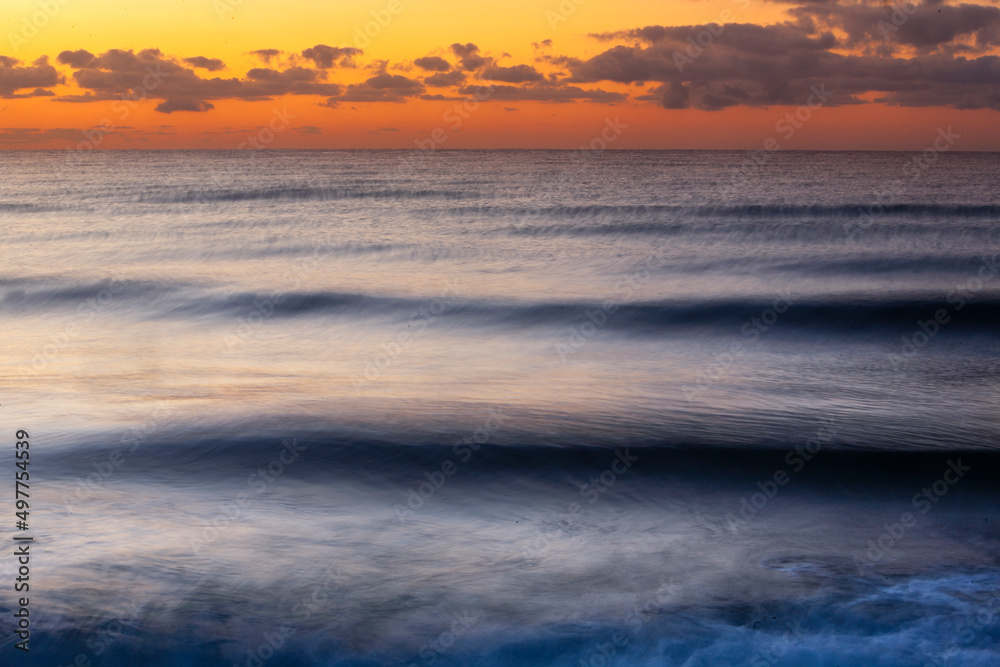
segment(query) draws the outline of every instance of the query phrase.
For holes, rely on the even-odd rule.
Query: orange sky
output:
[[[931,105],[829,104],[810,112],[809,120],[786,139],[775,125],[797,105],[741,103],[714,110],[697,107],[667,110],[659,101],[661,81],[575,81],[567,67],[537,59],[545,54],[586,61],[617,45],[640,44],[634,36],[602,41],[591,36],[653,26],[697,26],[710,23],[743,23],[770,26],[791,20],[789,5],[753,0],[634,0],[616,3],[596,0],[508,0],[504,2],[449,0],[367,0],[349,3],[300,0],[4,0],[0,53],[26,68],[44,55],[65,81],[45,88],[45,96],[24,97],[32,88],[10,89],[0,103],[0,148],[321,148],[413,148],[417,141],[440,148],[505,147],[577,148],[599,138],[609,122],[622,128],[607,145],[613,148],[756,148],[772,136],[786,149],[923,149],[933,141],[937,127],[950,126],[962,136],[956,150],[1000,150],[1000,125],[995,103],[962,110],[949,107],[948,91],[938,91]],[[156,89],[145,102],[122,104],[128,86],[94,101],[72,103],[58,99],[86,94],[73,77],[75,68],[58,61],[60,52],[83,50],[98,56],[112,49],[132,50],[157,49],[174,62],[197,56],[224,61],[225,67],[216,71],[195,70],[200,78],[244,79],[252,68],[316,67],[294,55],[319,44],[340,47],[364,47],[351,66],[319,71],[317,81],[356,86],[379,72],[418,81],[430,74],[412,62],[429,54],[444,58],[460,69],[450,45],[473,43],[496,67],[531,66],[543,75],[559,74],[558,86],[625,95],[613,103],[578,100],[559,103],[526,99],[490,99],[474,104],[456,89],[422,88],[423,96],[437,94],[451,99],[434,101],[411,93],[400,101],[340,101],[328,106],[324,94],[280,94],[257,100],[222,95],[205,97],[212,110],[160,112]],[[709,48],[699,66],[726,55],[734,42],[725,32]],[[277,48],[284,54],[269,66],[248,51]],[[856,44],[832,49],[841,54],[864,51]],[[469,69],[466,85],[476,85],[478,74]],[[997,52],[989,45],[967,59]],[[733,86],[721,80],[710,84],[720,89]],[[367,25],[373,37],[357,39]],[[896,57],[922,55],[903,49]],[[375,27],[373,13],[386,24]],[[535,83],[501,84],[532,87]],[[857,99],[876,99],[878,92]]]

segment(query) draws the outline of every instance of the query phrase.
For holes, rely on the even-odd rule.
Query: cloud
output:
[[[109,133],[105,127],[73,128],[0,128],[0,145],[6,144],[19,145],[29,144],[36,145],[51,144],[58,141],[59,146],[69,148],[74,144],[93,138],[94,134],[110,136],[119,141],[146,141],[150,136],[174,134],[160,129],[153,131],[143,131],[130,126],[117,126]]]
[[[1000,8],[939,0],[925,0],[912,11],[870,0],[768,0],[788,6],[788,20],[770,25],[737,23],[666,26],[654,25],[592,35],[599,43],[599,53],[585,59],[553,51],[551,39],[536,43],[533,64],[498,65],[505,55],[484,54],[476,44],[457,42],[411,61],[363,60],[360,49],[319,44],[295,53],[266,48],[247,52],[260,62],[240,77],[213,74],[227,68],[223,61],[205,56],[175,57],[152,48],[138,51],[113,49],[97,55],[86,50],[62,51],[55,60],[71,74],[77,89],[55,97],[57,101],[82,103],[126,99],[152,99],[159,113],[203,113],[212,110],[217,100],[268,100],[287,95],[316,95],[326,107],[343,103],[404,102],[411,99],[456,100],[490,85],[490,99],[506,101],[621,103],[631,100],[676,109],[718,110],[738,106],[803,105],[818,85],[829,92],[825,105],[869,104],[874,99],[883,104],[1000,109]],[[0,55],[0,98],[51,97],[67,79],[44,57],[29,65],[14,58]]]
[[[489,87],[488,99],[508,101],[527,101],[560,102],[583,101],[605,103],[614,103],[623,102],[628,99],[625,94],[600,90],[585,90],[575,86],[541,84],[530,86],[518,86],[502,85]],[[468,86],[459,89],[459,93],[466,95],[477,95],[477,99],[485,96],[481,86]]]
[[[21,60],[0,55],[0,97],[11,99],[51,95],[46,89],[63,82],[63,78],[53,66],[49,64],[47,56],[41,56],[30,65],[22,67]],[[21,93],[17,91],[33,89],[31,93]]]
[[[212,104],[204,100],[172,99],[164,101],[155,107],[156,111],[169,114],[177,111],[206,112],[216,108]]]
[[[200,56],[183,59],[184,62],[196,68],[200,68],[210,71],[218,71],[226,68],[225,63],[219,59],[212,59]]]
[[[361,50],[353,47],[331,47],[326,45],[318,44],[318,45],[302,51],[301,56],[305,59],[312,61],[316,67],[323,69],[329,69],[335,66],[350,68],[355,67],[354,57],[363,53]]]
[[[798,25],[806,30],[836,29],[845,34],[844,44],[851,47],[868,47],[889,44],[914,48],[919,52],[932,52],[943,48],[947,53],[956,50],[983,53],[1000,44],[1000,8],[970,4],[949,5],[939,0],[928,0],[916,6],[913,12],[904,11],[902,3],[886,4],[870,2],[850,3],[823,0],[818,2],[807,2],[791,9],[790,13],[798,19]]]
[[[77,141],[81,139],[83,130],[79,129],[59,128],[42,129],[36,128],[0,128],[0,144],[37,144],[48,143],[54,140],[66,140]]]
[[[458,70],[445,73],[438,73],[424,78],[424,84],[436,87],[446,87],[457,86],[465,82],[465,74]]]
[[[450,63],[446,60],[440,57],[434,56],[427,56],[414,60],[414,64],[424,70],[438,72],[447,72],[451,67]]]
[[[99,56],[87,57],[79,52],[62,52],[59,60],[76,69],[72,77],[85,94],[62,96],[59,100],[69,102],[85,102],[122,99],[152,99],[161,100],[155,110],[164,113],[185,112],[207,112],[214,108],[211,100],[226,99],[265,100],[286,94],[301,95],[340,95],[344,86],[327,82],[325,71],[295,66],[282,70],[267,68],[252,68],[244,78],[202,78],[192,69],[154,49],[135,52],[112,49]]]
[[[247,52],[248,54],[253,55],[266,64],[269,64],[279,58],[283,51],[276,49],[260,49],[253,51]]]
[[[57,61],[62,64],[69,65],[75,68],[81,68],[88,67],[97,57],[88,51],[82,49],[75,51],[64,51],[58,54]]]
[[[483,77],[489,80],[498,81],[509,83],[519,83],[539,81],[543,80],[544,76],[533,67],[528,65],[517,65],[509,67],[494,67],[484,70]]]
[[[462,69],[469,71],[473,71],[481,68],[490,63],[490,61],[479,55],[479,49],[475,44],[469,43],[463,45],[459,43],[455,43],[450,46],[452,52],[460,59]]]
[[[806,102],[815,86],[823,86],[831,92],[826,105],[862,104],[870,92],[878,92],[881,103],[911,106],[941,106],[1000,109],[1000,59],[990,54],[973,58],[952,55],[956,47],[991,43],[991,12],[968,12],[969,4],[952,7],[931,1],[925,4],[900,27],[899,37],[913,52],[901,53],[898,44],[886,48],[879,35],[879,44],[873,44],[871,35],[842,17],[864,15],[870,29],[890,11],[865,4],[842,4],[834,0],[818,0],[793,7],[794,21],[766,26],[747,24],[709,24],[689,26],[652,26],[594,36],[601,40],[630,42],[613,46],[585,61],[566,62],[570,83],[595,83],[605,81],[627,84],[658,82],[653,94],[636,98],[643,101],[654,97],[666,108],[695,108],[715,110],[736,106],[800,105]],[[932,29],[921,12],[936,6],[947,20]],[[973,41],[947,42],[963,34]],[[910,34],[901,36],[913,21]]]
[[[334,96],[327,101],[329,106],[336,106],[336,102],[404,102],[407,98],[419,95],[425,91],[424,83],[401,75],[396,75],[383,72],[367,79],[364,83],[348,85],[343,94]]]

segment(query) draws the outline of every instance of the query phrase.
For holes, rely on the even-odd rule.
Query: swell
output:
[[[476,193],[460,190],[427,189],[343,187],[324,187],[303,186],[299,187],[279,187],[248,189],[224,188],[193,190],[187,189],[166,193],[136,195],[134,200],[140,202],[174,204],[221,203],[251,201],[322,201],[364,199],[404,200],[423,199],[462,199],[478,197]]]
[[[945,298],[883,299],[856,297],[800,299],[796,296],[749,299],[689,300],[661,300],[622,304],[598,301],[525,301],[452,298],[448,296],[387,296],[335,291],[239,292],[231,294],[181,283],[160,283],[148,281],[104,281],[54,286],[44,281],[0,280],[0,307],[17,312],[78,307],[82,304],[98,302],[111,311],[123,309],[138,316],[184,318],[214,316],[220,318],[260,317],[281,319],[305,317],[377,317],[420,324],[440,317],[462,326],[520,327],[549,326],[588,327],[640,335],[691,327],[739,330],[762,320],[777,331],[802,329],[841,333],[864,330],[913,329],[943,309],[948,315],[946,322],[964,331],[995,331],[1000,324],[1000,297],[993,295],[976,298],[956,292]]]
[[[706,483],[753,485],[753,480],[771,478],[777,469],[793,473],[798,483],[819,489],[864,493],[879,490],[919,488],[935,480],[954,463],[963,471],[962,488],[984,490],[992,503],[993,482],[1000,471],[1000,450],[993,445],[982,448],[927,449],[849,448],[806,438],[782,443],[707,446],[679,440],[652,443],[520,444],[531,436],[514,437],[509,444],[487,443],[473,450],[461,431],[442,436],[436,441],[378,439],[338,427],[280,432],[258,431],[244,437],[185,426],[184,432],[161,434],[131,449],[132,439],[110,435],[99,440],[51,448],[41,455],[49,478],[78,477],[116,452],[129,462],[114,474],[150,476],[165,482],[177,477],[245,480],[246,475],[289,451],[306,466],[286,461],[289,473],[296,477],[331,480],[336,478],[405,484],[425,482],[424,472],[440,470],[444,462],[452,461],[461,473],[452,477],[454,483],[508,483],[541,490],[598,474],[617,460],[627,462],[629,476],[649,488]]]
[[[805,240],[835,241],[842,244],[873,237],[897,239],[918,238],[923,241],[926,237],[953,240],[959,238],[996,241],[997,231],[994,223],[983,224],[968,222],[956,228],[926,225],[916,225],[898,218],[872,219],[872,224],[864,228],[851,226],[851,221],[845,219],[819,218],[814,220],[765,218],[758,218],[751,224],[733,224],[741,221],[737,218],[703,218],[699,220],[679,215],[673,217],[661,216],[643,221],[624,220],[586,224],[575,223],[557,224],[529,224],[508,225],[497,229],[496,233],[519,237],[566,237],[653,235],[690,237],[699,236],[727,236],[772,238],[786,243]]]
[[[965,219],[988,218],[1000,218],[1000,205],[912,204],[883,204],[862,202],[836,205],[796,205],[748,204],[712,206],[658,205],[637,205],[631,206],[613,205],[560,206],[529,208],[483,206],[451,209],[453,213],[467,213],[532,217],[579,219],[598,218],[611,216],[620,217],[645,218],[664,215],[688,218],[731,218],[742,219],[771,218],[831,218],[844,219],[868,217],[955,218]]]

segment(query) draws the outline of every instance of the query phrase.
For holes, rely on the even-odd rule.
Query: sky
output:
[[[1000,150],[1000,9],[995,2],[871,2],[862,0],[363,0],[5,0],[0,7],[0,149],[102,149],[423,148],[804,149],[921,150],[930,148],[942,129],[958,137],[955,150]]]

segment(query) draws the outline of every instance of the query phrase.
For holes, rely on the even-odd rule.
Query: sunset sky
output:
[[[760,148],[769,140],[782,149],[923,149],[933,144],[938,128],[951,126],[960,137],[956,150],[1000,150],[1000,9],[993,3],[924,2],[921,6],[830,0],[631,0],[611,3],[604,0],[365,0],[349,2],[298,0],[5,0],[0,15],[0,148],[416,148],[577,148],[586,144],[614,148]]]

